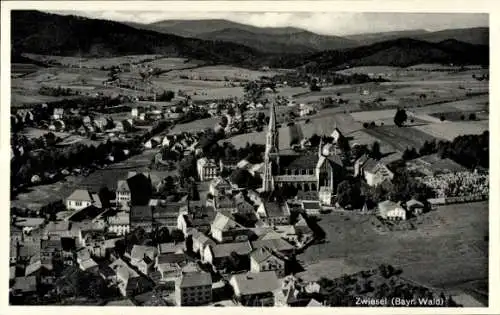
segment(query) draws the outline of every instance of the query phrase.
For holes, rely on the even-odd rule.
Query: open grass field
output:
[[[427,134],[433,137],[438,138],[449,140],[453,140],[456,136],[471,134],[480,134],[489,129],[489,120],[483,120],[481,121],[454,121],[456,122],[447,121],[412,127],[414,129],[418,130]]]
[[[33,60],[44,62],[55,62],[59,63],[64,66],[78,66],[81,64],[82,67],[95,68],[99,68],[102,66],[108,67],[122,65],[126,63],[141,63],[148,60],[155,59],[161,57],[160,55],[132,55],[116,57],[104,58],[81,58],[77,57],[57,56],[42,55],[32,54],[25,54],[25,56]],[[174,59],[183,59],[181,58],[171,58]]]
[[[367,133],[378,139],[382,142],[387,144],[393,147],[394,149],[402,152],[407,148],[419,148],[423,145],[425,141],[431,141],[435,139],[434,137],[429,134],[415,128],[419,127],[408,127],[386,126],[381,126],[374,128],[368,128],[364,130]]]
[[[361,123],[357,122],[348,114],[338,113],[339,114],[327,115],[321,113],[313,118],[310,118],[309,122],[300,124],[303,134],[306,138],[310,137],[314,134],[321,135],[330,135],[333,131],[335,127],[339,128],[344,135],[346,136],[355,131],[363,128]]]
[[[187,76],[190,78],[196,78],[204,80],[222,81],[231,80],[235,81],[250,80],[256,80],[263,76],[274,76],[280,72],[274,71],[262,71],[252,70],[226,65],[218,65],[216,66],[209,66],[201,67],[194,69],[189,69],[172,71],[166,74],[169,77],[174,77]]]
[[[327,243],[312,246],[299,256],[299,260],[305,264],[309,278],[317,278],[334,274],[344,273],[375,267],[382,263],[388,263],[402,268],[404,277],[428,285],[449,288],[474,280],[486,279],[488,275],[488,266],[487,243],[484,238],[488,233],[488,202],[473,203],[444,206],[424,215],[416,230],[378,234],[372,226],[370,216],[334,213],[323,216],[319,224],[327,233]],[[334,268],[325,268],[333,260],[338,260],[333,264]]]
[[[218,118],[204,118],[206,119],[201,119],[193,121],[188,123],[182,124],[177,124],[170,130],[169,134],[175,134],[183,132],[192,132],[201,131],[206,129],[209,128],[213,129],[216,125],[222,119]]]
[[[237,135],[220,141],[221,142],[228,142],[232,144],[237,148],[244,147],[248,143],[253,144],[251,143],[266,145],[266,134],[267,130],[260,132],[255,132],[244,134]],[[279,128],[279,149],[281,150],[290,149],[290,142],[291,138],[290,136],[289,127],[286,126]]]
[[[485,111],[476,111],[472,110],[474,111],[460,111],[444,112],[440,112],[429,114],[432,116],[438,118],[444,117],[445,120],[450,121],[465,121],[470,120],[469,117],[473,113],[476,117],[475,121],[476,120],[488,120],[489,118],[489,113]]]

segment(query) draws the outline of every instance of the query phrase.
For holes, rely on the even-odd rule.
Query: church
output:
[[[270,102],[270,109],[269,124],[266,136],[266,144],[264,160],[264,166],[261,191],[266,192],[270,192],[274,190],[288,185],[305,192],[311,191],[316,192],[326,195],[326,199],[331,198],[335,194],[336,188],[342,178],[343,166],[342,162],[339,156],[335,154],[330,154],[329,150],[321,143],[318,148],[318,152],[299,153],[292,150],[286,150],[280,151],[278,142],[279,136],[276,119],[275,102]]]

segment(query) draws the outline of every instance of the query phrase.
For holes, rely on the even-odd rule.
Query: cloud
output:
[[[488,14],[456,13],[386,13],[334,12],[227,12],[208,12],[192,11],[186,12],[160,11],[75,11],[67,12],[53,12],[61,14],[74,14],[94,18],[141,23],[153,23],[161,20],[176,19],[225,19],[241,23],[262,27],[297,27],[321,34],[334,35],[342,35],[416,29],[425,29],[433,31],[451,28],[460,28],[484,26],[488,26]]]

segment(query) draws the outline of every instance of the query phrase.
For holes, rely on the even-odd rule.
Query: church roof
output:
[[[315,153],[308,153],[310,154],[294,155],[280,155],[280,168],[301,169],[312,169],[316,168],[317,162],[318,164],[319,156]]]

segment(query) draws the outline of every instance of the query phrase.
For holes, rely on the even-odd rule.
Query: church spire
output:
[[[276,123],[275,100],[272,96],[273,91],[269,88],[264,91],[269,94],[268,100],[270,104],[270,112],[268,128],[266,135],[266,146],[264,160],[264,168],[263,181],[262,185],[263,191],[270,191],[274,190],[274,184],[273,169],[279,170],[279,145],[278,140],[279,136]]]

